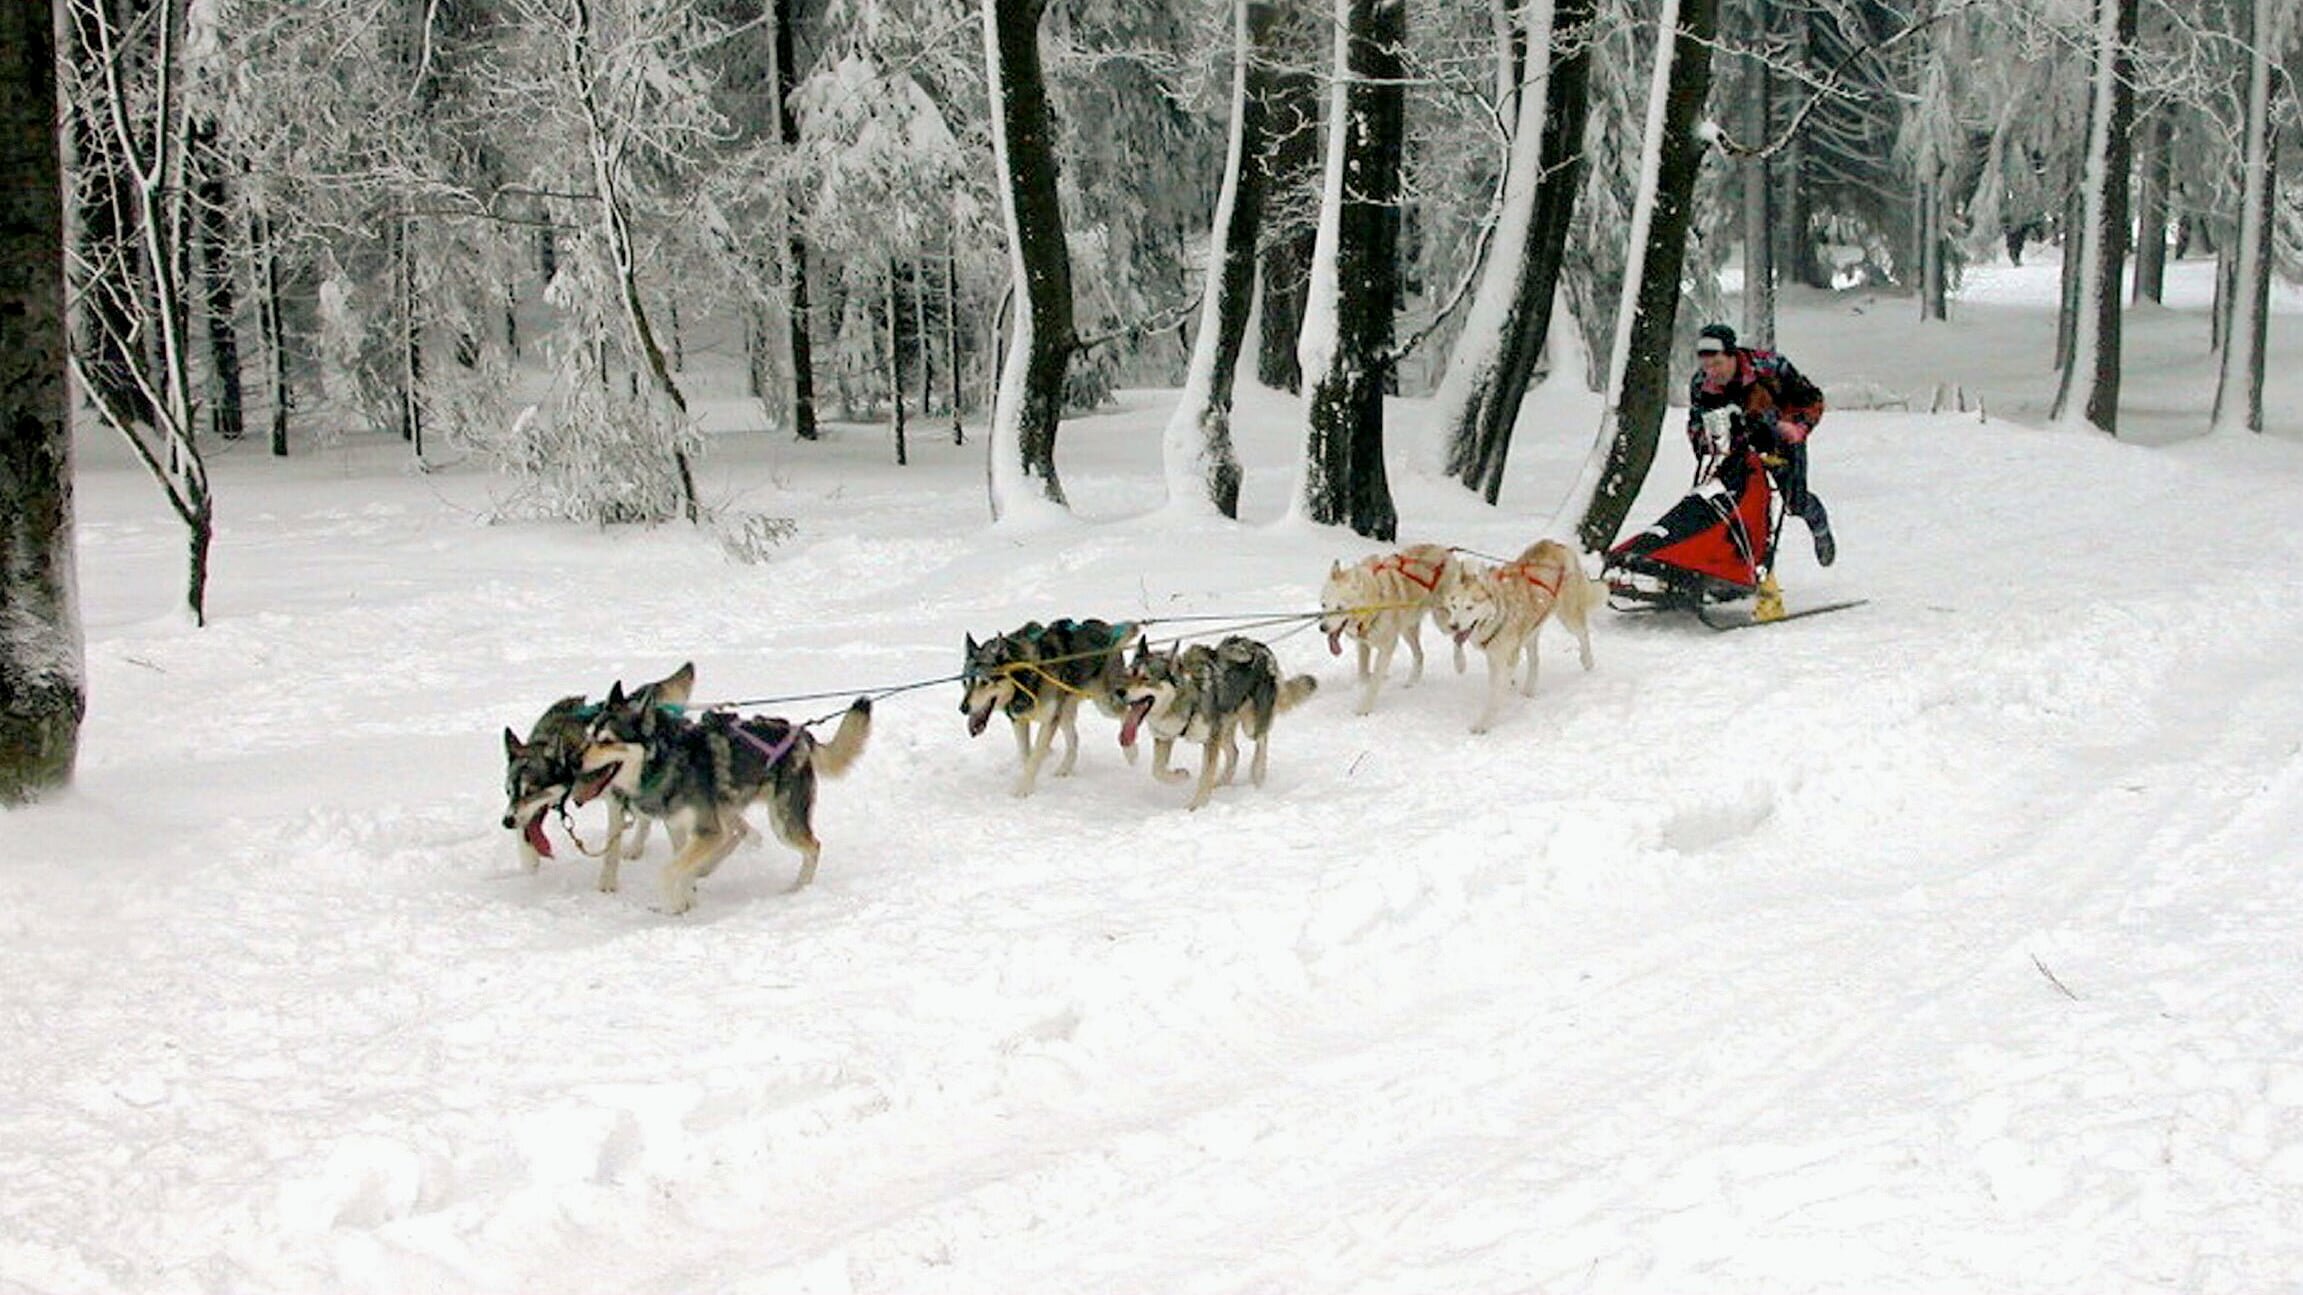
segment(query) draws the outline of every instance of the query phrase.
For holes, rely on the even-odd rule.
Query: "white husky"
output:
[[[1588,615],[1602,600],[1601,586],[1587,577],[1575,552],[1557,541],[1541,540],[1512,561],[1492,568],[1464,571],[1445,600],[1441,619],[1458,644],[1477,646],[1486,654],[1488,665],[1487,701],[1471,731],[1484,734],[1495,721],[1523,654],[1526,672],[1518,687],[1522,696],[1532,696],[1537,676],[1537,634],[1544,621],[1555,616],[1578,638],[1582,668],[1593,667]]]

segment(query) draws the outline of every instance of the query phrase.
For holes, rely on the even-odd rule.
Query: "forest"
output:
[[[1384,539],[1397,527],[1382,461],[1384,396],[1433,393],[1448,431],[1445,472],[1493,503],[1527,389],[1560,376],[1604,393],[1609,416],[1568,512],[1588,549],[1614,536],[1647,470],[1692,330],[1735,300],[1747,344],[1770,343],[1776,285],[1890,288],[1919,323],[1943,317],[1964,265],[2054,244],[2065,265],[2058,414],[2117,434],[2121,283],[2153,300],[2171,254],[2218,258],[2216,425],[2259,428],[2265,294],[2295,264],[2297,206],[2278,153],[2296,137],[2289,0],[765,0],[59,0],[53,31],[20,17],[0,37],[12,67],[53,67],[53,114],[32,75],[9,102],[9,158],[56,157],[63,198],[19,221],[0,258],[37,284],[61,258],[61,310],[35,313],[19,362],[71,373],[35,400],[53,439],[68,406],[128,439],[187,529],[189,608],[199,618],[214,520],[203,449],[253,439],[278,456],[360,435],[400,437],[414,465],[479,457],[521,485],[506,514],[610,525],[700,519],[689,352],[736,352],[767,433],[810,440],[827,421],[888,423],[899,463],[910,436],[985,437],[991,514],[1065,504],[1054,452],[1062,421],[1131,384],[1184,389],[1164,450],[1170,494],[1228,516],[1239,489],[1227,418],[1239,380],[1303,394],[1303,515]],[[27,471],[6,503],[36,503],[49,474]]]

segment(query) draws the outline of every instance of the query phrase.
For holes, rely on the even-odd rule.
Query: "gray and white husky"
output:
[[[1174,744],[1179,740],[1200,743],[1204,753],[1190,810],[1205,806],[1218,783],[1229,784],[1236,771],[1241,736],[1256,744],[1249,780],[1261,787],[1267,768],[1269,731],[1276,715],[1295,706],[1315,692],[1318,680],[1307,674],[1283,679],[1271,648],[1255,640],[1233,634],[1212,648],[1200,644],[1159,653],[1141,645],[1131,663],[1121,691],[1127,706],[1120,739],[1123,746],[1132,748],[1141,729],[1148,727],[1154,737],[1153,774],[1163,781],[1176,782],[1191,776],[1186,770],[1169,768]]]
[[[507,761],[506,782],[507,806],[502,826],[519,834],[522,861],[530,872],[537,870],[542,859],[553,856],[553,848],[543,826],[546,815],[567,805],[577,781],[590,728],[602,708],[581,694],[555,700],[536,721],[524,741],[508,726],[502,734]],[[685,707],[695,682],[695,667],[690,661],[662,679],[646,686],[663,706]],[[612,848],[600,888],[614,890],[615,868]],[[641,819],[633,849],[635,856],[644,845],[649,820]]]
[[[664,871],[665,909],[676,914],[692,908],[696,881],[711,874],[749,832],[742,812],[753,803],[766,804],[775,835],[802,856],[794,890],[807,886],[815,876],[822,847],[811,826],[818,779],[842,775],[862,753],[869,735],[872,709],[869,699],[857,698],[844,714],[832,739],[819,741],[807,727],[784,719],[712,712],[693,720],[664,709],[650,687],[626,697],[618,686],[593,721],[574,798],[580,804],[613,791],[612,817],[628,810],[663,820],[679,845]],[[606,868],[612,880],[617,833],[612,831]]]
[[[1018,797],[1029,796],[1059,730],[1067,747],[1054,776],[1069,776],[1078,756],[1077,716],[1084,701],[1116,719],[1123,714],[1117,690],[1125,674],[1125,648],[1140,637],[1136,625],[1066,619],[1043,625],[1037,620],[979,643],[972,635],[966,636],[961,706],[971,737],[981,735],[995,714],[1005,714],[1011,723],[1022,767],[1012,793]]]

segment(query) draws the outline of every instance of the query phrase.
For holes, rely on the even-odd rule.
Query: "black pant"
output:
[[[1807,483],[1807,453],[1805,444],[1778,444],[1767,453],[1781,464],[1769,466],[1771,479],[1784,498],[1786,510],[1801,519],[1811,531],[1828,530],[1828,515],[1822,501],[1808,490]]]

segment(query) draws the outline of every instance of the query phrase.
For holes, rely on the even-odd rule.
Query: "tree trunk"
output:
[[[1333,333],[1307,326],[1302,343],[1307,431],[1302,509],[1312,521],[1344,524],[1363,536],[1388,541],[1396,536],[1397,517],[1383,463],[1383,400],[1396,298],[1399,162],[1404,135],[1404,0],[1337,0],[1336,76],[1327,119],[1328,145],[1319,239],[1313,267],[1312,310],[1333,322]]]
[[[1764,149],[1775,133],[1773,102],[1775,84],[1770,60],[1780,54],[1780,43],[1772,38],[1774,0],[1752,0],[1752,28],[1760,34],[1761,45],[1746,67],[1743,131],[1751,146],[1763,150],[1743,159],[1740,165],[1742,188],[1742,240],[1744,267],[1742,332],[1743,344],[1773,350],[1777,305],[1773,220],[1778,206],[1772,191],[1774,180],[1772,154]]]
[[[1204,499],[1219,515],[1236,518],[1242,471],[1231,441],[1230,424],[1238,359],[1253,304],[1258,240],[1264,195],[1262,164],[1266,103],[1249,89],[1252,70],[1269,39],[1276,7],[1265,0],[1234,0],[1232,115],[1224,174],[1212,224],[1211,244],[1200,318],[1182,394],[1164,432],[1163,453],[1170,503]]]
[[[2083,185],[2083,253],[2071,360],[2064,370],[2053,415],[2058,420],[2080,412],[2090,425],[2115,436],[2120,389],[2122,280],[2128,238],[2130,145],[2133,93],[2130,69],[2137,22],[2138,0],[2098,0],[2086,175]]]
[[[2172,110],[2164,105],[2152,113],[2140,132],[2141,156],[2138,163],[2137,242],[2133,301],[2163,302],[2167,247],[2168,201],[2171,174]]]
[[[788,334],[792,375],[792,412],[795,437],[805,441],[819,438],[810,320],[810,296],[807,248],[795,222],[790,222],[785,265],[789,314]],[[799,83],[796,53],[797,6],[793,0],[774,0],[776,105],[779,139],[788,151],[796,147],[800,139],[797,119],[789,103]]]
[[[221,439],[238,441],[245,433],[244,399],[237,319],[237,298],[224,161],[216,149],[217,127],[211,118],[196,129],[191,164],[197,178],[195,219],[212,374],[211,426]]]
[[[2232,265],[2229,290],[2218,294],[2229,306],[2219,313],[2229,321],[2222,329],[2221,361],[2210,427],[2216,430],[2263,430],[2262,398],[2267,330],[2269,269],[2273,251],[2271,224],[2274,165],[2271,131],[2272,72],[2270,62],[2275,23],[2273,0],[2253,0],[2249,6],[2252,32],[2244,98],[2242,207],[2235,249],[2224,259]]]
[[[1607,421],[1601,441],[1578,492],[1589,500],[1574,526],[1587,552],[1601,552],[1614,541],[1652,465],[1673,377],[1673,343],[1685,246],[1692,218],[1694,187],[1702,155],[1695,129],[1710,88],[1710,48],[1717,29],[1718,0],[1664,0],[1673,40],[1659,42],[1644,150],[1642,198],[1634,220],[1633,241],[1638,258],[1626,276],[1627,310],[1620,314]]]
[[[55,13],[49,4],[0,5],[0,170],[9,180],[0,190],[0,604],[9,614],[0,628],[0,807],[26,803],[70,784],[86,702],[83,633],[75,593],[68,360],[70,340],[65,301],[65,222],[56,88]]]
[[[891,259],[887,266],[886,276],[887,288],[885,303],[887,359],[887,375],[896,463],[899,467],[908,465],[905,414],[905,398],[901,357],[900,318],[902,309],[900,295],[897,263]]]
[[[1263,103],[1267,143],[1262,161],[1266,207],[1277,211],[1286,199],[1314,188],[1319,171],[1321,107],[1317,77],[1309,69],[1320,57],[1306,5],[1291,3],[1280,6],[1272,41],[1279,53],[1273,66],[1252,65],[1250,93]],[[1298,352],[1309,293],[1311,266],[1317,238],[1316,223],[1299,219],[1276,225],[1267,221],[1266,244],[1259,261],[1260,320],[1256,375],[1263,386],[1292,393],[1301,392],[1303,376]]]
[[[958,255],[954,248],[949,250],[945,259],[945,313],[947,356],[946,365],[954,446],[965,445],[965,434],[963,418],[964,400],[961,332],[962,324],[957,278],[958,272]]]
[[[269,449],[274,457],[288,456],[288,419],[293,400],[286,349],[283,289],[278,253],[272,238],[270,218],[261,211],[251,214],[250,241],[259,278],[258,311],[259,340],[265,355],[265,370],[269,404]]]
[[[1038,30],[1048,0],[985,0],[986,35],[999,177],[1018,299],[1013,347],[1000,382],[992,448],[995,515],[1018,498],[1026,483],[1035,482],[1046,500],[1062,507],[1065,499],[1054,460],[1067,368],[1076,345],[1071,270],[1059,192],[1053,121],[1038,46]]]
[[[1496,505],[1519,410],[1532,383],[1549,335],[1576,204],[1586,169],[1583,142],[1590,106],[1590,31],[1597,0],[1555,0],[1542,160],[1543,168],[1530,247],[1519,292],[1525,314],[1505,353],[1500,383],[1481,434],[1475,477],[1487,504]]]

